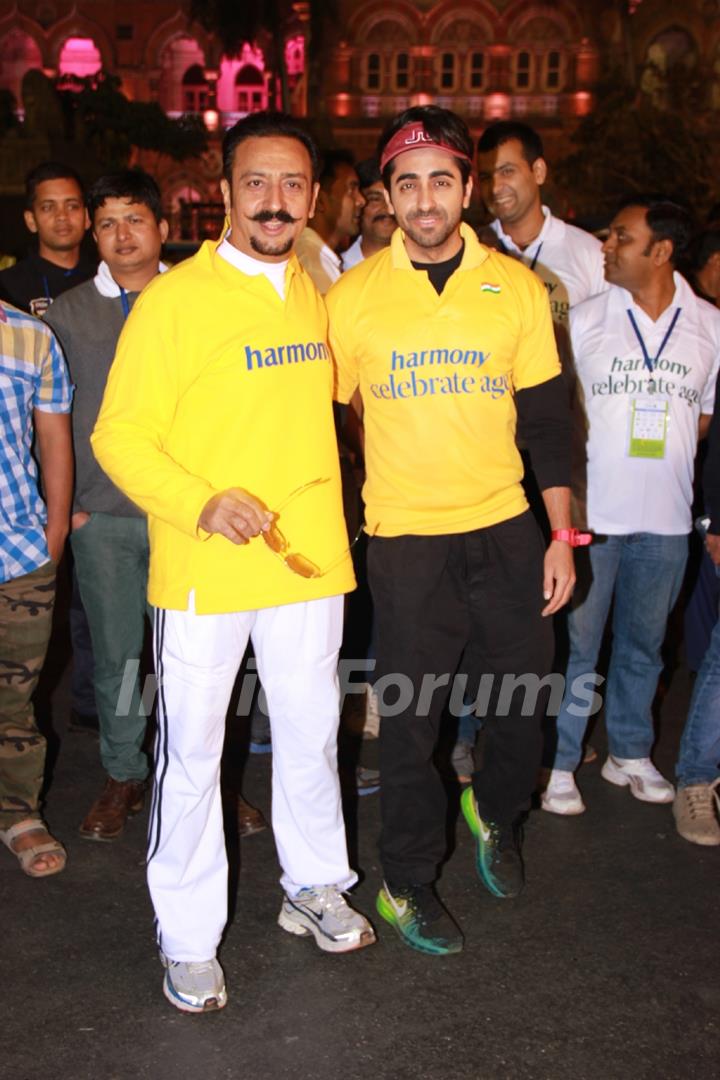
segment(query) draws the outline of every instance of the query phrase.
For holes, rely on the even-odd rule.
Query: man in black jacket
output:
[[[37,236],[37,245],[23,259],[0,273],[0,298],[38,317],[42,317],[54,299],[64,292],[92,277],[96,268],[95,260],[80,253],[81,244],[89,223],[81,180],[72,168],[62,163],[49,161],[39,164],[27,175],[25,183],[26,195],[25,223],[29,231]],[[73,655],[71,726],[78,730],[98,729],[93,687],[93,660],[89,630],[74,575],[70,608],[70,627]]]
[[[95,262],[80,253],[80,247],[89,222],[85,206],[81,180],[71,167],[55,162],[44,162],[32,170],[26,178],[26,206],[24,217],[28,230],[37,236],[37,248],[10,268],[0,272],[0,295],[19,308],[41,317],[55,298],[68,289],[83,282],[94,274]]]

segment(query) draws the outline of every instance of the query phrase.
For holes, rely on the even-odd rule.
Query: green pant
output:
[[[149,550],[146,519],[123,517],[94,512],[87,523],[71,534],[71,543],[82,601],[89,623],[94,659],[94,683],[100,734],[100,754],[105,771],[116,781],[143,780],[148,772],[147,760],[141,748],[146,731],[146,716],[141,700],[138,675],[145,633],[146,597]]]
[[[51,561],[33,572],[0,584],[0,829],[6,829],[21,820],[37,814],[45,764],[46,742],[36,725],[32,699],[44,662],[50,636],[55,595],[55,565]]]

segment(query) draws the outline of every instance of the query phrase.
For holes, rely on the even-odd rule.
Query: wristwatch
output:
[[[592,541],[593,538],[591,533],[581,531],[576,528],[564,529],[552,530],[551,535],[552,540],[564,541],[570,544],[571,547],[588,546]]]

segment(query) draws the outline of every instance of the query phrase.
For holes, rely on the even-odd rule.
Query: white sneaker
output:
[[[673,802],[675,794],[674,786],[663,777],[648,758],[634,759],[624,759],[609,756],[600,771],[604,779],[618,786],[629,786],[633,796],[642,801],[660,804]]]
[[[319,948],[332,952],[347,952],[373,944],[376,940],[374,931],[368,920],[349,905],[336,886],[304,887],[294,898],[286,894],[278,918],[279,926],[290,933],[300,936],[313,935]]]
[[[577,815],[583,813],[586,808],[576,784],[573,772],[553,769],[551,773],[546,787],[541,796],[541,809],[561,815]]]
[[[177,1008],[182,1011],[195,1013],[213,1011],[223,1008],[228,1001],[223,972],[216,958],[201,962],[180,962],[169,959],[160,951],[160,958],[165,970],[163,989],[166,998]]]
[[[691,842],[706,846],[720,845],[720,828],[717,811],[720,807],[720,796],[718,792],[719,780],[712,783],[700,783],[678,788],[673,807],[673,813],[679,835]]]

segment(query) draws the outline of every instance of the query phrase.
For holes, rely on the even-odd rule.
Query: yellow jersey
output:
[[[516,424],[515,391],[543,383],[561,374],[546,291],[539,278],[518,262],[480,244],[471,228],[461,225],[464,249],[461,263],[438,296],[425,271],[415,270],[407,254],[401,230],[396,230],[389,247],[347,272],[331,289],[326,299],[330,321],[330,338],[336,365],[336,398],[347,403],[359,386],[364,408],[366,468],[365,499],[367,532],[381,536],[450,534],[490,526],[519,514],[528,506],[522,488],[523,464],[515,442]]]

